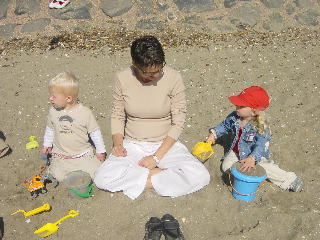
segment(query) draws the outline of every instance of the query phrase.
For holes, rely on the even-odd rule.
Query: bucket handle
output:
[[[88,198],[92,196],[92,194],[94,187],[93,183],[92,183],[88,185],[88,191],[84,193],[82,193],[78,192],[75,188],[71,188],[71,192],[72,192],[78,196],[85,198]]]
[[[229,181],[230,185],[234,191],[238,194],[244,196],[248,196],[253,195],[258,191],[256,191],[252,193],[246,194],[238,192],[234,187],[231,181],[231,174],[229,171],[228,175],[229,177]],[[264,184],[265,181],[264,180],[261,184],[261,185]]]

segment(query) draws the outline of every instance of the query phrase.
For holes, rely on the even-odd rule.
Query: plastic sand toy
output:
[[[56,187],[57,187],[59,183],[58,182],[52,175],[47,173],[43,173],[46,168],[45,167],[41,167],[41,171],[40,174],[37,174],[33,176],[31,180],[25,180],[24,183],[25,183],[28,190],[31,194],[32,197],[34,198],[38,197],[38,196],[41,192],[42,194],[47,193],[46,185],[47,181],[52,182],[55,188]]]
[[[214,153],[214,151],[211,145],[214,143],[211,141],[208,142],[200,142],[196,143],[192,150],[192,154],[197,157],[197,158],[203,162],[209,159]]]
[[[38,148],[39,146],[39,144],[36,139],[35,136],[31,136],[29,137],[29,141],[26,145],[25,148],[29,150],[30,149]]]
[[[20,212],[22,212],[23,213],[25,218],[31,216],[32,216],[45,211],[49,211],[51,208],[51,206],[47,203],[39,207],[27,212],[23,210],[19,209],[19,210],[11,214],[12,215],[14,215]]]
[[[59,228],[58,225],[59,224],[64,220],[67,218],[72,217],[74,217],[78,215],[79,214],[78,212],[74,210],[70,210],[68,215],[65,216],[57,221],[53,223],[48,223],[43,226],[35,231],[34,234],[36,234],[40,237],[46,237],[53,234],[58,231]]]

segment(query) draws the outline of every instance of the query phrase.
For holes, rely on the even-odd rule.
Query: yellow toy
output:
[[[59,228],[58,225],[59,224],[64,220],[67,218],[72,217],[74,217],[78,215],[79,214],[78,212],[74,210],[70,210],[68,215],[58,220],[57,222],[53,223],[48,223],[43,226],[35,231],[34,234],[36,234],[40,237],[46,237],[58,231]]]
[[[28,149],[33,149],[39,147],[39,144],[36,140],[35,136],[31,136],[29,137],[29,141],[26,145],[25,148]]]
[[[27,212],[23,210],[19,210],[11,214],[12,215],[14,215],[20,212],[22,212],[23,213],[25,218],[31,216],[32,216],[45,211],[49,211],[51,208],[51,206],[47,203],[39,207]]]
[[[192,150],[192,154],[197,157],[197,158],[203,162],[204,162],[210,158],[214,153],[214,151],[211,145],[214,143],[211,141],[207,142],[200,142],[196,143]]]

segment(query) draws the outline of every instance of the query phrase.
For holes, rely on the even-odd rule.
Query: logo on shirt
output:
[[[72,124],[74,120],[69,116],[68,115],[64,115],[64,116],[59,117],[60,133],[70,134],[73,133],[72,128]]]

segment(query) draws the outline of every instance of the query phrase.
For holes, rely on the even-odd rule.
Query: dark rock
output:
[[[237,8],[233,8],[231,12],[229,17],[231,22],[232,23],[238,27],[238,28],[243,29],[248,27],[252,27],[256,25],[260,19],[260,12],[258,8],[247,3]]]
[[[269,15],[269,18],[271,22],[280,23],[284,22],[283,21],[283,20],[282,16],[278,13],[273,13]]]
[[[295,3],[298,8],[310,8],[314,7],[315,3],[316,4],[314,0],[294,0],[293,2]]]
[[[295,12],[295,8],[290,4],[289,4],[287,5],[286,5],[285,9],[287,14],[290,15],[294,13]]]
[[[39,19],[38,19],[31,21],[27,23],[22,26],[21,31],[22,33],[29,32],[39,32],[44,30],[46,26],[50,24],[51,22],[52,21],[48,18],[41,18]]]
[[[131,0],[101,0],[100,3],[100,7],[101,9],[107,16],[112,17],[119,16],[127,12],[131,9],[133,5],[133,1]]]
[[[10,1],[8,0],[0,0],[0,19],[2,19],[6,17],[7,16],[7,12],[8,6]]]
[[[3,38],[8,38],[12,37],[14,30],[16,26],[16,24],[6,24],[1,26],[0,27],[0,37]]]
[[[40,0],[16,0],[16,7],[14,13],[17,15],[28,14],[35,13],[40,11]]]
[[[317,12],[310,10],[309,11],[295,15],[295,17],[294,17],[298,23],[299,22],[301,25],[312,26],[317,26],[319,23],[317,19],[317,17],[320,15]]]
[[[142,19],[138,21],[136,25],[136,29],[149,30],[156,29],[160,29],[164,28],[165,24],[161,22],[157,21],[154,19]]]
[[[239,2],[244,1],[252,1],[250,0],[226,0],[224,1],[224,5],[226,8],[230,8]]]
[[[91,2],[87,0],[79,0],[81,1],[76,1],[72,3],[61,9],[49,9],[49,14],[53,17],[57,19],[67,20],[70,19],[91,19],[91,16],[89,11],[92,6]]]
[[[180,11],[189,12],[194,12],[198,13],[200,12],[211,11],[215,9],[214,1],[212,0],[173,0],[173,1],[177,6]]]
[[[268,8],[277,8],[281,7],[284,1],[282,0],[261,0],[262,3]]]

